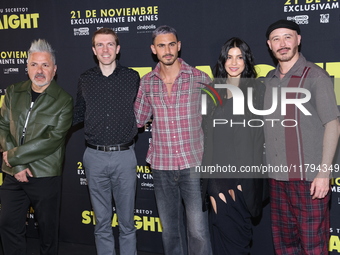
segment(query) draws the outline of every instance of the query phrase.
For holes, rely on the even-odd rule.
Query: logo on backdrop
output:
[[[293,21],[299,25],[306,24],[310,23],[309,22],[309,16],[307,15],[299,15],[295,16],[287,17],[287,20],[292,21]]]
[[[135,227],[137,230],[141,230],[151,232],[162,232],[162,225],[159,217],[156,217],[154,210],[150,209],[145,209],[137,208],[139,209],[135,209],[135,213],[134,217]],[[96,221],[95,216],[93,211],[85,210],[84,210],[81,215],[82,218],[81,222],[85,225],[95,225]],[[113,207],[113,215],[111,225],[112,227],[116,227],[119,226],[118,217],[116,213],[116,209],[117,208]]]
[[[285,0],[284,7],[284,12],[302,12],[321,11],[326,10],[339,9],[339,2],[336,0],[331,2],[328,0]]]
[[[79,27],[81,28],[76,28],[72,29],[74,30],[74,36],[83,36],[90,35],[89,28],[87,27]]]
[[[140,185],[140,189],[143,190],[153,191],[154,189],[153,178],[151,168],[150,170],[149,166],[137,166],[137,174],[138,182]]]
[[[329,23],[329,19],[330,15],[328,14],[320,14],[320,23]]]
[[[331,252],[333,251],[338,253],[339,251],[340,253],[340,241],[339,236],[340,232],[340,228],[331,226],[333,227],[330,228],[330,234],[331,232],[329,243],[329,251]]]
[[[13,73],[14,74],[18,74],[19,72],[19,68],[4,68],[3,70],[4,74],[9,74]]]
[[[144,6],[140,7],[128,7],[105,9],[77,10],[70,10],[70,22],[71,26],[77,26],[77,28],[74,28],[74,36],[90,35],[89,29],[95,30],[94,31],[102,27],[108,27],[118,33],[128,33],[132,32],[141,33],[146,33],[151,32],[158,26],[154,23],[159,20],[159,13],[158,6]]]
[[[4,8],[0,9],[0,14],[2,14],[0,17],[0,30],[15,29],[31,29],[38,28],[39,24],[39,13],[28,13],[29,10],[27,6],[26,8]]]
[[[27,51],[16,51],[12,50],[14,51],[0,51],[0,64],[6,65],[11,64],[15,65],[16,64],[26,64],[27,55]]]
[[[330,23],[330,21],[332,11],[334,15],[338,15],[338,11],[340,8],[339,0],[284,0],[283,11],[285,13],[303,13],[303,15],[292,16],[288,16],[286,20],[291,20],[296,22],[298,24],[308,24],[310,19],[315,19],[312,21],[322,24]],[[306,15],[306,13],[311,13],[311,16]]]
[[[83,167],[83,163],[81,162],[77,162],[78,167],[77,168],[77,173],[80,177],[79,178],[79,184],[82,186],[87,185],[87,180],[85,176],[85,171]]]
[[[136,175],[139,181],[141,190],[153,190],[154,187],[153,180],[152,172],[149,166],[140,166],[138,165],[136,169]],[[82,162],[77,162],[77,174],[79,177],[79,185],[84,186],[88,185],[87,181],[84,167]]]
[[[0,51],[0,65],[2,65],[3,74],[5,75],[9,75],[18,74],[25,71],[25,68],[22,67],[23,64],[26,67],[27,60],[26,62],[27,56],[27,51],[13,50],[10,50],[6,51]]]
[[[331,191],[334,193],[340,193],[340,178],[332,178],[331,181]],[[339,165],[337,164],[334,165],[337,166],[339,169]]]

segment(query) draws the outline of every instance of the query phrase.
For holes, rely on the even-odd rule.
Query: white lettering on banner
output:
[[[288,87],[286,88],[281,88],[281,115],[286,115],[286,107],[288,104],[292,104],[299,108],[301,112],[307,115],[312,115],[302,104],[309,101],[311,97],[311,92],[304,88],[292,88]],[[244,115],[245,111],[244,110],[244,96],[240,88],[230,84],[215,84],[214,87],[217,88],[225,88],[231,91],[234,99],[233,102],[233,115]],[[278,103],[278,88],[272,88],[273,93],[272,96],[273,102],[271,108],[266,110],[259,110],[254,108],[253,103],[253,88],[248,88],[248,92],[247,103],[249,109],[253,114],[263,116],[272,114],[276,110]],[[305,95],[305,98],[300,98],[290,99],[286,97],[286,93],[300,93]],[[207,112],[207,104],[206,100],[202,100],[202,114]],[[206,96],[205,94],[201,96]]]
[[[297,0],[293,0],[294,2],[292,5],[292,1],[289,0],[285,3],[284,8],[284,12],[303,12],[323,10],[339,9],[339,2],[335,2],[329,3],[330,2],[325,3],[321,3],[319,1],[321,0],[315,0],[315,2],[314,4],[313,2],[314,0],[306,0],[306,4],[298,4],[299,1]]]

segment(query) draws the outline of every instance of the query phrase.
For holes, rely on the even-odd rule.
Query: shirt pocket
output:
[[[162,107],[166,106],[165,97],[166,96],[168,96],[163,92],[148,92],[147,91],[146,96],[153,107],[162,106]]]
[[[191,89],[187,90],[181,91],[180,92],[177,96],[176,105],[180,106],[181,107],[189,107],[195,109],[201,104],[201,91],[198,89]]]

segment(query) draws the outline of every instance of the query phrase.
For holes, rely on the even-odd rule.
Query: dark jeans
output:
[[[16,180],[13,176],[7,175],[2,186],[0,195],[1,199],[0,226],[0,232],[5,255],[26,255],[26,242],[25,238],[26,230],[26,222],[28,210],[30,203],[34,209],[34,215],[38,225],[40,244],[40,255],[58,255],[58,239],[59,217],[60,207],[61,185],[61,176],[55,177],[34,178],[28,177],[29,183],[23,183]]]
[[[208,226],[207,212],[202,212],[202,205],[200,187],[200,179],[190,177],[190,169],[182,170],[153,170],[153,174],[154,188],[159,215],[162,223],[163,229],[162,236],[165,255],[208,255],[212,254]],[[185,210],[186,216],[186,228],[185,228],[183,216]]]

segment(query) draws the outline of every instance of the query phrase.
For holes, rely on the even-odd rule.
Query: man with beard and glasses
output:
[[[154,70],[144,76],[141,80],[140,86],[135,105],[135,114],[140,128],[153,116],[152,129],[152,137],[146,161],[151,164],[153,175],[155,193],[158,210],[163,227],[162,237],[165,255],[199,254],[206,255],[211,254],[211,249],[207,221],[207,215],[202,210],[200,187],[200,179],[190,177],[190,168],[201,164],[203,149],[203,133],[201,127],[201,102],[200,83],[209,83],[210,79],[206,74],[190,66],[177,56],[181,48],[181,43],[178,39],[176,30],[168,26],[160,26],[153,32],[151,50],[157,57],[159,61]],[[184,211],[185,209],[187,229],[184,225]]]
[[[273,237],[276,254],[328,254],[329,226],[329,214],[330,184],[329,180],[332,168],[332,163],[338,140],[338,110],[332,81],[324,70],[312,63],[307,61],[298,49],[301,42],[300,28],[295,22],[284,20],[279,20],[269,26],[266,33],[268,45],[278,62],[276,69],[269,72],[266,79],[266,89],[264,109],[268,109],[277,102],[277,109],[266,118],[274,120],[273,122],[265,122],[265,133],[267,164],[272,167],[281,167],[292,171],[269,172],[270,182],[271,212]],[[281,95],[290,100],[304,103],[297,106],[290,101],[285,110],[281,108]],[[278,101],[272,97],[276,89]],[[296,90],[287,94],[284,89]]]
[[[64,155],[66,134],[72,123],[73,99],[56,82],[53,78],[57,69],[54,52],[51,47],[45,40],[40,39],[33,42],[28,52],[27,69],[30,80],[13,84],[7,88],[4,101],[1,109],[0,124],[0,145],[3,149],[3,158],[2,171],[6,173],[0,194],[1,198],[0,233],[5,255],[26,255],[26,242],[25,238],[27,213],[29,206],[33,206],[35,218],[38,224],[41,255],[58,255],[58,236],[62,165]]]

